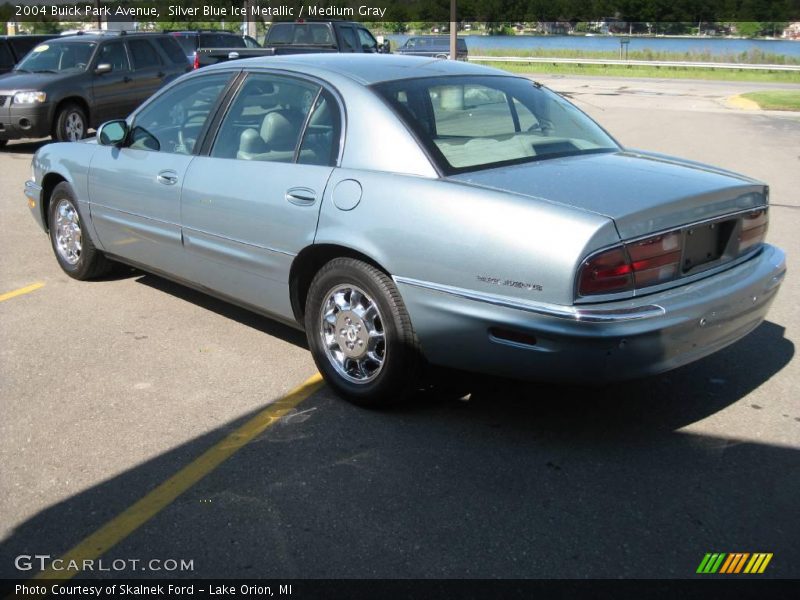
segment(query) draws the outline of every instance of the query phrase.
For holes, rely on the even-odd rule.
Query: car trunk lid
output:
[[[458,174],[448,178],[461,183],[523,195],[600,214],[613,220],[622,239],[627,240],[766,205],[766,186],[752,179],[709,166],[655,154],[633,151],[614,152],[557,158],[511,166]]]

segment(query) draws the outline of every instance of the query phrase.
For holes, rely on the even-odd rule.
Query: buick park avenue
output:
[[[765,242],[768,220],[768,186],[750,178],[706,165],[624,147],[567,100],[529,79],[462,62],[414,57],[328,54],[233,61],[185,75],[153,96],[126,119],[103,123],[94,142],[54,143],[37,150],[25,191],[34,218],[48,234],[58,263],[74,279],[100,277],[116,262],[129,264],[228,300],[304,330],[316,364],[331,387],[353,402],[373,406],[413,394],[431,368],[439,366],[526,379],[593,383],[657,374],[702,358],[747,335],[763,321],[786,272],[783,251]]]

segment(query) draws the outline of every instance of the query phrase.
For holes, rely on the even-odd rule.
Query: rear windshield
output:
[[[306,24],[276,24],[271,27],[267,35],[266,43],[269,45],[310,45],[333,46],[334,42],[331,29],[327,24],[321,23],[310,23]]]
[[[199,47],[202,48],[245,48],[246,45],[243,39],[239,36],[231,34],[217,33],[205,33],[200,34]]]
[[[377,84],[373,87],[394,109],[398,115],[417,136],[444,173],[448,174],[572,155],[614,151],[620,148],[609,135],[585,114],[556,94],[524,78],[499,76],[472,76],[468,77],[441,77],[399,80]]]

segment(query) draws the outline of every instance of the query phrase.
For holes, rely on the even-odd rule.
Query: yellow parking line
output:
[[[72,560],[79,566],[86,560],[95,560],[147,522],[245,445],[276,422],[321,387],[322,377],[317,373],[283,397],[267,407],[146,495],[60,557],[65,568]],[[49,568],[36,574],[32,579],[53,579],[68,580],[79,573],[75,570],[54,570]]]
[[[46,284],[41,282],[37,282],[28,286],[2,294],[0,294],[0,302],[11,299],[15,297],[29,293],[41,288]]]

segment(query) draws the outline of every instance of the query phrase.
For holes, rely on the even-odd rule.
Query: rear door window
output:
[[[138,40],[131,40],[128,42],[132,57],[134,70],[139,70],[157,67],[161,65],[161,60],[156,50],[148,40],[140,39]]]
[[[129,62],[123,41],[118,41],[104,44],[99,51],[96,64],[111,64],[113,72],[129,71]]]
[[[176,64],[187,63],[186,55],[178,43],[173,39],[166,37],[161,37],[156,40],[157,43],[172,62]]]

